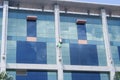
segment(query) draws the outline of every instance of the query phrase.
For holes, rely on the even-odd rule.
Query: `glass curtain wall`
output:
[[[54,13],[42,12],[27,11],[21,10],[11,10],[10,8],[9,12],[8,21],[8,26],[7,43],[7,63],[15,63],[32,64],[56,64],[56,57],[55,42],[55,38],[54,21]],[[27,70],[18,70],[12,71],[14,70],[8,70],[8,73],[14,76],[14,80],[51,80],[57,80],[56,76],[57,78],[56,72],[45,71]]]
[[[108,28],[110,41],[111,49],[113,59],[114,63],[116,66],[120,66],[120,34],[119,36],[120,32],[120,18],[108,18]]]
[[[106,56],[104,44],[103,37],[102,26],[101,19],[100,17],[90,16],[81,15],[65,14],[61,14],[60,18],[60,22],[61,38],[63,39],[62,50],[63,63],[66,65],[79,65],[96,66],[105,66],[107,65],[106,60]],[[87,22],[84,24],[76,24],[77,20],[83,20]]]
[[[54,22],[54,15],[53,13],[39,12],[30,11],[14,10],[9,10],[8,28],[8,33],[7,38],[8,36],[7,45],[7,63],[23,63],[40,64],[56,64],[55,43],[55,39]],[[32,18],[36,17],[36,20],[28,20],[27,18],[31,16]]]

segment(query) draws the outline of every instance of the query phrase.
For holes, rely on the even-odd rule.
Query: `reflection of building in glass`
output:
[[[115,71],[120,71],[120,35],[119,37],[120,31],[120,6],[114,5],[86,3],[81,2],[67,1],[61,1],[37,0],[36,1],[32,0],[21,1],[15,0],[8,1],[1,1],[0,12],[0,32],[1,56],[1,60],[0,71],[6,71],[11,74],[14,78],[14,80],[113,80]]]

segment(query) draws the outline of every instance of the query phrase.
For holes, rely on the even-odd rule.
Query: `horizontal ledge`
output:
[[[23,69],[36,70],[48,70],[55,71],[53,70],[57,71],[58,68],[56,64],[52,65],[54,64],[20,64],[16,63],[18,64],[14,63],[8,63],[7,65],[7,69]],[[107,66],[83,66],[69,65],[63,65],[63,70],[66,71],[85,71],[98,72],[110,72],[111,68]],[[120,71],[120,67],[116,67],[116,70],[119,71]]]
[[[16,7],[13,7],[9,6],[9,9],[24,10],[29,11],[34,11],[47,12],[53,12],[55,11],[51,9],[49,10],[43,9],[45,10],[32,8],[28,8],[18,7],[20,8]],[[68,14],[76,14],[83,15],[87,15],[89,14],[86,12],[77,12],[71,11],[67,11]],[[92,12],[88,15],[94,16],[100,16],[100,14],[96,13],[92,13]],[[113,13],[112,17],[120,17],[119,15],[114,15]],[[67,13],[64,11],[60,11],[60,13]],[[1,9],[2,7],[3,6],[0,7]]]
[[[33,8],[28,8],[18,7],[20,8],[16,7],[13,7],[9,6],[9,9],[17,10],[21,10],[30,11],[34,11],[47,12],[54,12],[54,10],[50,10],[44,9],[45,10]]]
[[[41,64],[20,64],[8,63],[7,65],[7,69],[24,69],[37,70],[57,70],[57,65],[53,65]]]
[[[109,72],[110,71],[110,67],[106,66],[79,66],[71,65],[73,66],[69,65],[65,65],[63,66],[65,71],[88,71],[101,72]]]

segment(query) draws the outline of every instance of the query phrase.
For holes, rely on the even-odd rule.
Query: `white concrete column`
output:
[[[1,47],[1,72],[4,71],[6,71],[6,51],[7,53],[6,49],[7,45],[6,47],[7,43],[7,33],[8,19],[8,1],[4,1],[3,6],[3,14],[2,27],[2,34]]]
[[[60,38],[60,16],[59,9],[59,5],[55,4],[57,5],[54,5],[54,9],[55,21],[55,31],[56,45],[56,59],[57,57],[56,61],[57,60],[58,74],[58,80],[63,80],[63,72],[62,59],[62,55],[60,51],[60,48],[58,47],[57,46],[59,42]]]
[[[107,18],[105,9],[101,9],[102,25],[103,27],[103,33],[105,46],[106,51],[107,65],[110,69],[110,80],[113,80],[114,78],[115,72],[114,63],[112,59],[112,56],[110,46],[109,34],[108,31]]]

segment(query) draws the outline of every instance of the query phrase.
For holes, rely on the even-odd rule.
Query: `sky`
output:
[[[120,7],[120,0],[74,0],[76,1],[89,2],[101,3],[108,4],[119,5]]]

